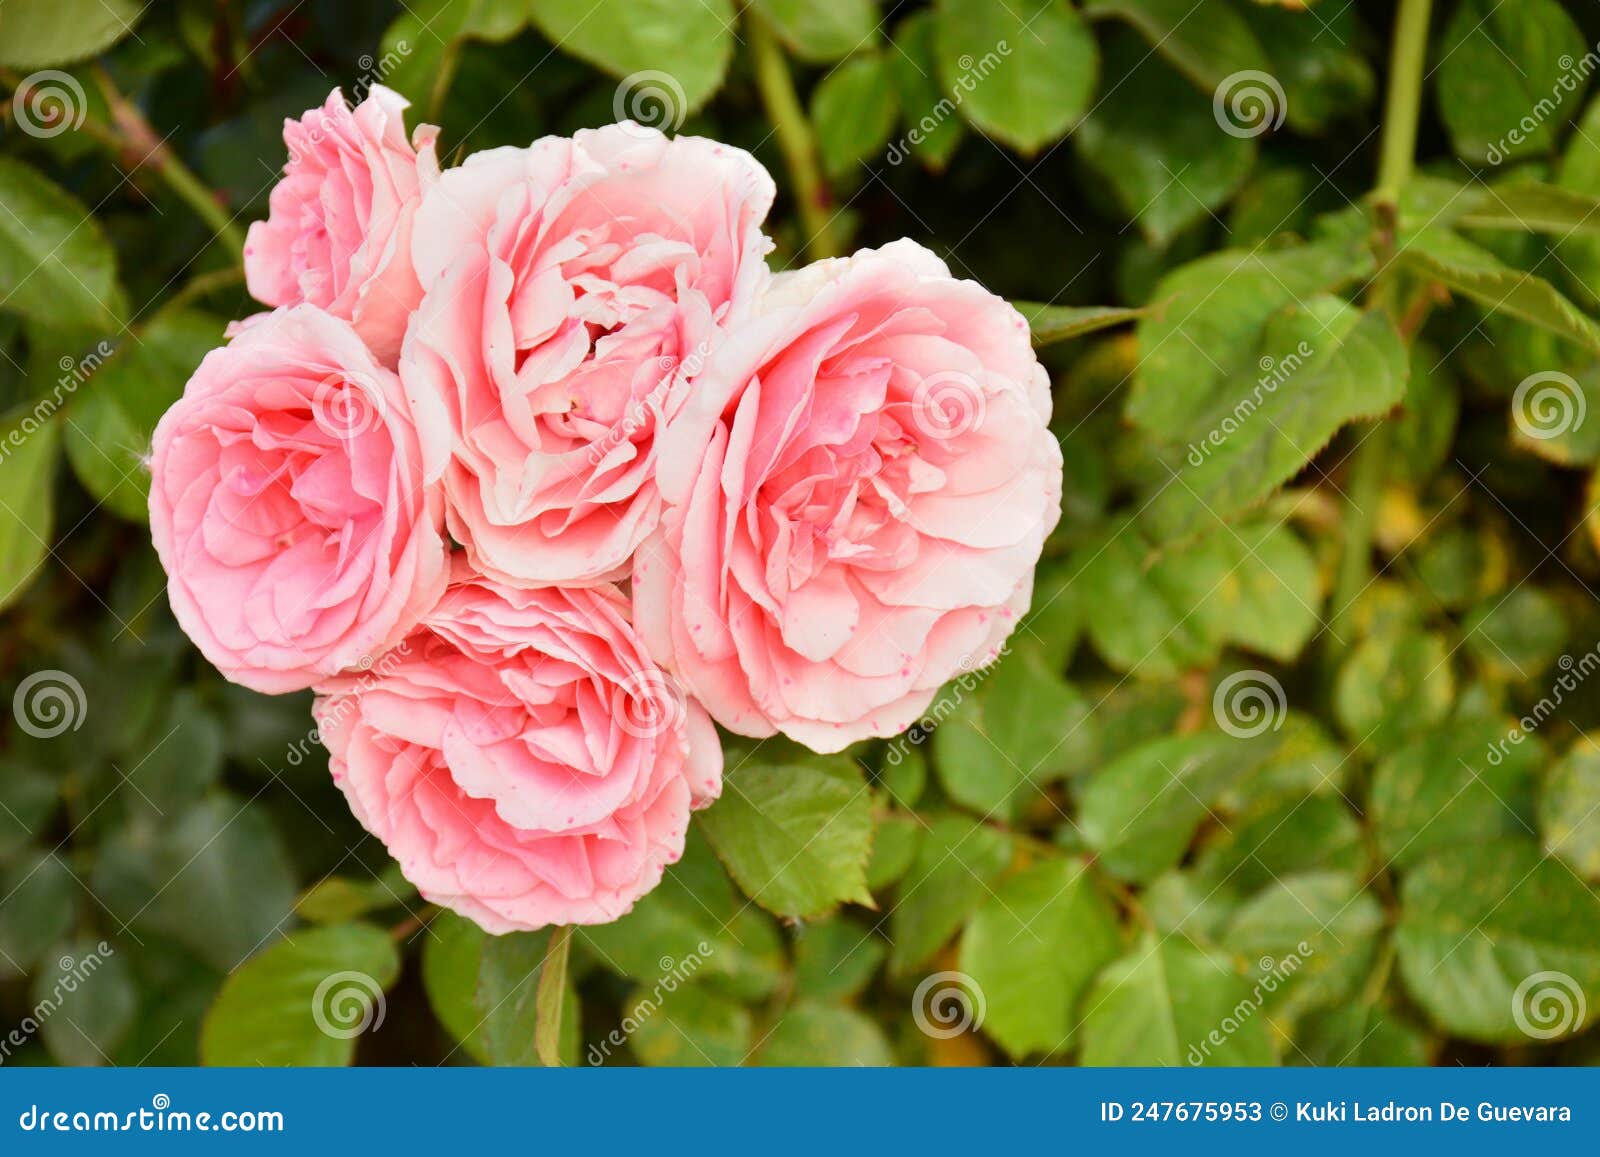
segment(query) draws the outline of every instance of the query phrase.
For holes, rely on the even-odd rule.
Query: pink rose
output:
[[[513,581],[587,583],[612,578],[659,520],[660,500],[654,482],[656,429],[681,404],[688,382],[726,326],[744,317],[768,275],[762,257],[770,245],[759,228],[775,192],[769,175],[747,153],[718,143],[624,124],[477,154],[443,176],[419,212],[414,245],[416,268],[428,291],[406,340],[400,369],[423,428],[430,473],[444,477],[450,530],[483,572]]]
[[[387,88],[374,86],[365,100],[352,110],[336,88],[322,107],[285,123],[284,138],[290,154],[285,173],[270,195],[270,217],[249,227],[244,253],[247,284],[252,296],[271,307],[310,303],[352,323],[377,356],[393,367],[409,317],[423,294],[411,258],[413,222],[424,192],[438,180],[434,126],[420,126],[408,144],[402,119],[407,101]]]
[[[755,737],[780,731],[818,751],[834,751],[858,739],[900,732],[922,713],[941,683],[991,659],[1030,600],[1033,572],[1044,541],[1059,516],[1063,461],[1048,424],[1049,380],[1033,354],[1025,321],[1006,303],[972,282],[952,279],[941,260],[905,240],[777,278],[762,312],[711,357],[688,403],[659,439],[660,485],[668,504],[659,532],[641,548],[632,571],[636,621],[654,653],[726,728]]]
[[[233,681],[270,694],[303,689],[393,645],[438,601],[449,576],[440,494],[425,490],[418,443],[398,377],[379,364],[349,324],[309,305],[263,315],[227,345],[208,354],[154,433],[150,514],[153,541],[169,577],[169,598],[179,623],[205,656]]]
[[[387,846],[422,895],[471,918],[492,933],[536,929],[549,924],[610,922],[625,913],[681,855],[692,803],[708,802],[720,792],[722,759],[717,736],[708,719],[651,663],[628,621],[626,600],[613,588],[517,588],[479,576],[458,559],[454,583],[423,626],[366,673],[351,673],[326,686],[313,708],[335,777],[360,822]]]

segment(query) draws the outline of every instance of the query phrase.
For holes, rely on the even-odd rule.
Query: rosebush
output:
[[[0,691],[0,1063],[1287,1064],[1592,1063],[1600,1001],[1600,353],[1600,11],[1556,0],[1008,0],[599,0],[365,0],[341,5],[0,1]]]

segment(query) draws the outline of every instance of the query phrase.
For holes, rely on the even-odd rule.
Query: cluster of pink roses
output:
[[[284,130],[291,160],[244,252],[250,292],[273,310],[235,324],[229,344],[209,354],[154,434],[150,520],[178,622],[227,678],[268,693],[315,688],[315,713],[336,779],[361,823],[384,842],[421,893],[496,932],[616,919],[680,856],[691,809],[719,795],[723,762],[713,720],[745,736],[787,735],[821,752],[909,727],[948,677],[991,659],[1030,599],[1033,569],[1059,511],[1062,459],[1047,425],[1049,386],[1017,312],[910,241],[773,276],[762,225],[775,193],[769,174],[743,150],[624,124],[477,154],[441,172],[430,127],[405,136],[402,98],[379,87],[352,111],[338,93]]]

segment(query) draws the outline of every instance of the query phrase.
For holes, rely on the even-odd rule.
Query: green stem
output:
[[[814,260],[841,255],[833,225],[834,210],[832,194],[821,174],[814,136],[795,89],[788,65],[774,32],[763,17],[752,8],[745,11],[745,23],[754,63],[757,86],[794,186],[801,224],[807,239],[804,247]]]
[[[1388,95],[1384,117],[1380,164],[1375,200],[1380,204],[1396,206],[1401,192],[1412,176],[1421,107],[1427,40],[1432,0],[1401,0],[1397,16],[1392,47]]]
[[[1341,555],[1332,604],[1332,615],[1329,621],[1331,645],[1337,653],[1349,642],[1351,609],[1371,579],[1370,559],[1376,514],[1382,497],[1382,485],[1386,464],[1384,457],[1387,429],[1379,424],[1368,433],[1353,453],[1353,462],[1346,482]]]
[[[241,285],[244,281],[244,269],[238,265],[231,265],[194,276],[180,289],[173,293],[161,306],[162,310],[176,309],[218,291]]]
[[[572,926],[566,925],[553,930],[540,973],[536,994],[535,1046],[540,1062],[548,1067],[560,1067],[560,1036]]]
[[[132,102],[122,94],[104,68],[96,66],[95,75],[110,108],[113,120],[120,132],[119,142],[123,150],[135,158],[135,166],[151,170],[213,230],[215,237],[227,247],[236,261],[242,263],[244,238],[219,196],[199,179],[154,130]]]

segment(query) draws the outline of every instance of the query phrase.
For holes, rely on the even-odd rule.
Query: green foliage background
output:
[[[1600,1054],[1600,748],[1585,733],[1600,722],[1600,484],[1600,100],[1590,101],[1600,9],[1552,0],[1457,0],[1382,2],[1221,0],[716,0],[358,0],[342,2],[0,0],[0,688],[22,704],[36,674],[66,676],[65,725],[0,716],[0,1034],[35,1020],[5,1063],[533,1063],[555,1051],[569,1063],[1586,1064]],[[379,80],[408,95],[450,155],[611,121],[647,71],[670,78],[696,131],[752,149],[779,178],[778,264],[911,235],[1025,308],[1052,373],[1067,474],[1065,512],[1040,571],[1034,609],[999,666],[948,686],[914,735],[823,760],[782,743],[729,740],[726,798],[697,820],[685,860],[626,919],[605,928],[495,938],[418,900],[332,788],[303,696],[267,698],[224,684],[169,618],[144,519],[143,457],[154,422],[229,319],[247,313],[237,247],[282,164],[281,119]],[[328,978],[354,972],[384,997],[362,1033],[326,1032],[313,1009]],[[1538,1005],[1529,979],[1554,974],[1567,1005]],[[93,954],[99,970],[63,998],[60,978]]]

